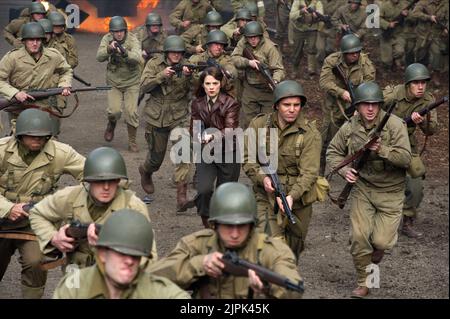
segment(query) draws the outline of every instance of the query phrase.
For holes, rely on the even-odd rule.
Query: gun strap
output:
[[[22,240],[33,241],[37,241],[37,238],[35,234],[23,232],[7,231],[0,231],[0,238],[11,239]]]
[[[46,271],[55,268],[59,266],[65,265],[67,261],[66,257],[62,257],[64,258],[60,258],[53,261],[47,262],[42,262],[39,266],[40,269]]]

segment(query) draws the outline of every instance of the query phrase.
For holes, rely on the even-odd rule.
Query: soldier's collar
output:
[[[306,121],[305,120],[305,116],[301,110],[295,122],[287,125],[287,126],[282,130],[285,131],[289,129],[295,128],[295,130],[301,130],[299,129],[306,131],[307,129]],[[277,128],[281,129],[281,128],[278,121],[278,112],[276,111],[272,113],[271,118],[271,123],[273,127],[276,123]]]

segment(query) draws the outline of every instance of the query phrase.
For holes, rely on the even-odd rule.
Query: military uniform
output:
[[[263,180],[266,175],[260,173],[260,164],[252,162],[249,157],[249,150],[248,141],[245,145],[244,161],[243,168],[247,176],[252,180],[258,206],[258,220],[257,227],[258,231],[265,232],[269,235],[283,238],[298,258],[303,249],[312,212],[312,204],[302,202],[302,196],[312,189],[318,175],[321,144],[320,135],[313,122],[307,121],[302,112],[298,117],[297,121],[280,130],[276,111],[272,113],[258,116],[250,123],[249,128],[254,130],[276,128],[278,133],[278,164],[277,173],[287,195],[291,195],[294,201],[292,210],[297,222],[296,226],[289,223],[286,218],[281,218],[281,214],[275,215],[273,211],[274,205],[274,197],[267,194],[263,186]],[[270,137],[267,137],[267,143],[257,140],[257,145],[267,145]]]
[[[139,124],[139,114],[137,110],[137,104],[139,93],[139,82],[143,64],[143,60],[141,56],[141,45],[135,36],[129,33],[126,36],[125,42],[121,45],[126,49],[127,57],[118,54],[109,52],[108,47],[113,38],[110,32],[102,38],[97,54],[97,61],[101,62],[108,61],[106,78],[107,84],[113,87],[108,93],[108,105],[107,112],[109,121],[116,122],[121,116],[121,109],[122,101],[124,101],[125,122],[136,129]]]
[[[60,35],[55,34],[54,38],[64,50],[64,52],[61,52],[66,59],[68,63],[71,67],[73,70],[78,64],[78,53],[74,37],[71,35],[65,32],[64,32]]]
[[[259,72],[249,66],[249,60],[242,56],[244,48],[248,48],[260,62],[266,64],[272,72],[273,80],[280,83],[285,77],[285,72],[280,52],[270,40],[261,35],[259,44],[254,48],[248,43],[246,38],[241,39],[232,54],[232,60],[235,66],[239,69],[244,69],[245,73],[243,82],[242,97],[241,101],[242,107],[242,115],[241,128],[246,129],[252,118],[259,114],[271,112],[272,102],[272,92],[267,83],[262,77]]]
[[[444,36],[443,26],[446,26],[448,31],[449,21],[449,5],[448,1],[433,0],[429,1],[422,0],[415,7],[411,14],[412,18],[417,19],[416,36],[415,56],[417,62],[425,63],[428,53],[430,56],[430,61],[432,73],[432,79],[435,84],[439,84],[439,81],[435,77],[445,69],[448,58],[448,34]],[[442,23],[442,26],[432,22],[430,16],[435,15],[437,20]]]
[[[141,43],[141,50],[145,50],[145,51],[149,52],[153,50],[162,50],[164,41],[167,37],[167,32],[163,29],[156,35],[149,35],[146,24],[137,28],[132,32]],[[148,60],[154,56],[154,54],[145,58]]]
[[[257,8],[258,16],[263,18],[265,15],[265,5],[263,0],[231,0],[231,5],[234,12],[235,13],[236,13],[238,9],[243,7],[245,6],[249,6],[251,5],[256,7]]]
[[[304,49],[307,55],[307,72],[304,73],[311,75],[316,73],[317,65],[316,55],[317,53],[316,42],[319,25],[319,21],[313,17],[311,13],[305,13],[301,11],[301,7],[314,7],[316,11],[322,14],[324,13],[322,4],[320,0],[294,0],[291,11],[289,15],[290,32],[292,32],[292,36],[290,37],[291,43],[294,47],[293,49],[292,62],[296,72],[298,72]]]
[[[15,137],[0,138],[0,217],[5,219],[0,225],[0,230],[13,230],[31,232],[30,225],[28,219],[12,222],[7,220],[11,209],[16,203],[37,202],[55,191],[57,183],[62,174],[69,174],[78,179],[81,178],[84,162],[84,158],[69,146],[51,139],[47,142],[41,152],[37,154],[28,151],[19,143]],[[21,256],[20,261],[22,268],[22,290],[24,298],[40,298],[43,293],[47,272],[40,270],[37,266],[42,258],[37,242],[1,238],[0,243],[0,280],[3,276],[12,256],[17,248]]]
[[[397,24],[393,29],[388,27],[389,23],[393,21],[402,11],[402,10],[408,6],[408,2],[405,0],[401,0],[396,3],[392,0],[382,3],[380,10],[380,25],[382,32],[380,39],[380,54],[381,60],[385,68],[390,68],[394,66],[402,68],[404,64],[406,42],[403,35],[405,27],[406,26]],[[406,21],[410,20],[413,21],[409,14],[404,20]],[[388,30],[389,34],[385,34]]]
[[[347,78],[351,80],[355,88],[361,83],[375,80],[375,67],[366,53],[361,53],[358,62],[353,65],[347,65],[344,60],[344,54],[340,52],[330,54],[325,60],[321,72],[319,82],[320,88],[326,92],[326,97],[322,106],[323,116],[321,131],[323,146],[321,157],[322,168],[321,169],[323,174],[325,167],[325,153],[329,143],[338,130],[345,121],[345,117],[341,110],[345,110],[349,105],[341,97],[344,91],[347,90],[343,80],[335,75],[334,71],[335,65],[340,65],[344,71]]]
[[[363,168],[358,173],[359,177],[354,186],[350,195],[351,199],[350,217],[352,230],[351,247],[351,252],[357,273],[358,286],[367,288],[366,279],[368,273],[366,268],[372,262],[372,253],[376,250],[382,250],[391,249],[397,241],[397,230],[400,222],[404,196],[406,168],[410,165],[411,154],[406,127],[403,121],[395,116],[391,116],[381,133],[381,147],[377,155],[372,151]],[[385,113],[381,109],[372,127],[365,127],[359,114],[355,115],[341,127],[329,145],[327,152],[327,162],[330,167],[336,167],[346,156],[354,154],[369,140],[371,131],[379,124]],[[344,176],[344,167],[339,173]]]
[[[191,87],[191,79],[182,75],[180,78],[175,75],[171,78],[166,78],[163,73],[164,69],[169,66],[165,57],[161,55],[150,60],[147,64],[142,74],[141,81],[141,93],[148,93],[148,97],[144,110],[144,120],[146,124],[145,138],[148,144],[149,150],[144,164],[145,172],[150,174],[159,170],[164,158],[170,133],[174,129],[180,127],[187,127],[187,121],[189,113],[189,94]],[[183,182],[187,181],[189,172],[189,163],[182,163],[176,164],[175,175],[175,182]],[[179,63],[186,63],[184,59]]]
[[[320,65],[322,65],[325,58],[330,54],[336,51],[336,30],[333,24],[333,28],[327,28],[322,21],[319,25],[316,44],[317,52],[317,60]],[[340,7],[345,5],[347,1],[345,0],[321,0],[323,7],[324,15],[331,17]]]
[[[55,290],[53,295],[53,299],[107,299],[109,295],[105,282],[104,275],[97,264],[81,270],[78,274],[68,273],[62,278]],[[166,278],[150,274],[141,270],[137,276],[126,290],[122,292],[121,299],[190,299],[190,295],[185,291],[182,290]],[[75,280],[79,280],[80,287],[70,287]]]
[[[206,45],[208,32],[207,27],[206,25],[202,24],[198,24],[191,27],[182,34],[181,33],[181,37],[184,41],[186,45],[186,51],[190,54],[196,54],[196,48],[198,45],[202,46]]]
[[[289,18],[290,8],[292,5],[294,0],[276,0],[276,14],[275,18],[277,37],[277,41],[280,46],[282,46],[284,41],[288,38]]]
[[[94,223],[103,224],[113,212],[123,208],[130,208],[142,213],[145,217],[149,219],[148,211],[146,206],[132,191],[119,186],[117,193],[113,201],[105,206],[96,206],[90,196],[86,186],[82,185],[78,185],[65,188],[48,197],[33,208],[30,215],[30,223],[38,238],[41,251],[45,254],[50,254],[55,253],[56,248],[51,245],[51,240],[59,228],[73,220],[78,220],[82,223]],[[80,242],[74,251],[67,254],[67,264],[76,264],[81,267],[91,266],[95,263],[94,252],[86,240]],[[156,259],[156,245],[154,244],[152,248],[152,254]]]
[[[32,17],[20,17],[17,19],[12,20],[6,27],[5,27],[3,32],[5,40],[11,45],[15,47],[15,48],[19,48],[23,45],[21,39],[21,27],[27,23],[35,21],[30,18]]]
[[[58,11],[54,4],[47,2],[49,1],[41,2],[43,1],[39,2],[44,6],[48,13],[49,12]],[[21,11],[20,16],[21,17],[30,17],[29,8],[25,8]]]
[[[201,0],[195,7],[192,3],[192,0],[181,0],[178,4],[169,15],[169,19],[170,23],[176,30],[178,34],[182,34],[183,32],[197,24],[201,24],[203,20],[207,13],[213,9],[207,0]],[[190,26],[186,29],[181,26],[183,21],[191,21]]]
[[[366,23],[367,15],[365,9],[362,5],[359,5],[358,9],[354,11],[351,10],[352,3],[348,3],[348,4],[341,6],[336,10],[332,16],[332,21],[338,28],[338,32],[343,32],[339,26],[345,24],[349,25],[350,31],[355,34],[363,41],[365,36],[369,31],[366,27]]]
[[[396,106],[393,112],[396,115],[401,118],[409,117],[414,112],[418,112],[436,100],[430,92],[426,92],[423,98],[415,99],[408,94],[408,89],[403,83],[394,87],[387,87],[383,92],[385,100],[385,106],[386,108],[396,102]],[[403,209],[403,215],[415,218],[417,217],[417,210],[423,198],[423,180],[424,176],[413,178],[408,175],[406,178],[405,203]],[[408,126],[408,133],[411,150],[413,155],[419,156],[419,149],[415,135],[417,126],[418,126],[425,135],[431,135],[436,133],[438,127],[437,122],[437,113],[435,109],[430,112],[430,121],[426,120],[421,123],[422,124]]]
[[[147,270],[153,274],[166,277],[182,288],[188,290],[193,289],[193,298],[241,299],[248,298],[249,282],[247,277],[223,276],[217,279],[207,276],[203,268],[202,262],[205,255],[216,251],[224,253],[225,249],[221,243],[215,231],[210,229],[205,229],[182,238],[173,251],[166,257],[151,265]],[[289,248],[278,239],[271,238],[264,234],[252,231],[244,247],[235,250],[239,257],[267,268],[296,282],[301,280],[296,268],[295,258]],[[279,286],[271,285],[270,292],[270,298],[298,298],[302,296]]]

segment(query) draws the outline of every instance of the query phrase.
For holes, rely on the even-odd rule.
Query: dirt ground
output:
[[[429,140],[427,150],[424,156],[428,169],[425,185],[425,195],[416,229],[424,234],[423,238],[414,240],[399,236],[398,243],[385,257],[380,266],[380,289],[373,289],[370,298],[449,298],[449,267],[448,172],[448,106],[443,106],[438,109],[440,128],[440,132]],[[355,285],[355,273],[348,245],[349,229],[349,203],[343,211],[327,202],[314,204],[314,211],[307,239],[307,247],[299,261],[299,269],[305,281],[306,291],[303,298],[348,298]],[[133,189],[141,199],[144,195],[139,182],[138,165],[145,159],[146,151],[143,128],[138,129],[138,143],[141,151],[136,154],[127,151],[126,126],[122,120],[116,131],[114,142],[108,143],[103,140],[103,134],[106,124],[106,93],[80,93],[81,106],[72,117],[63,122],[60,140],[73,146],[76,150],[85,155],[98,146],[112,146],[119,150],[125,158]],[[176,190],[171,179],[174,167],[167,155],[162,167],[153,177],[157,189],[149,209],[155,231],[159,256],[165,256],[181,237],[203,228],[200,219],[193,209],[182,215],[176,215]],[[93,34],[75,34],[78,43],[80,64],[75,72],[95,85],[104,85],[106,64],[97,63],[95,59],[96,51],[101,37]],[[20,268],[15,254],[0,286],[0,298],[20,298]],[[318,88],[318,77],[311,81],[299,80],[304,87],[309,100],[309,108],[304,110],[320,123],[322,95]],[[49,272],[45,297],[50,298],[54,288],[61,276],[60,269],[54,269]],[[399,83],[402,77],[401,73],[379,74],[382,86],[391,83]],[[437,97],[448,95],[448,79],[444,79],[445,90],[434,91]],[[331,185],[336,192],[344,185],[336,177]],[[0,41],[0,57],[8,50],[4,41]],[[61,187],[75,182],[70,178],[62,178]],[[240,182],[251,184],[242,172]],[[370,57],[378,64],[375,48]],[[190,186],[188,195],[193,196],[194,192]],[[292,70],[291,66],[287,64],[287,69]]]

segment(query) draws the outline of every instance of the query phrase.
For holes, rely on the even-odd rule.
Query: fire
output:
[[[109,22],[112,17],[100,18],[97,15],[97,8],[89,3],[89,1],[85,0],[71,0],[72,3],[78,5],[81,10],[86,12],[89,16],[80,26],[77,30],[81,31],[97,33],[105,33],[109,31]],[[130,30],[144,23],[146,17],[148,13],[152,11],[158,4],[160,0],[141,0],[137,5],[137,16],[129,17],[124,17],[127,22],[129,31]]]

